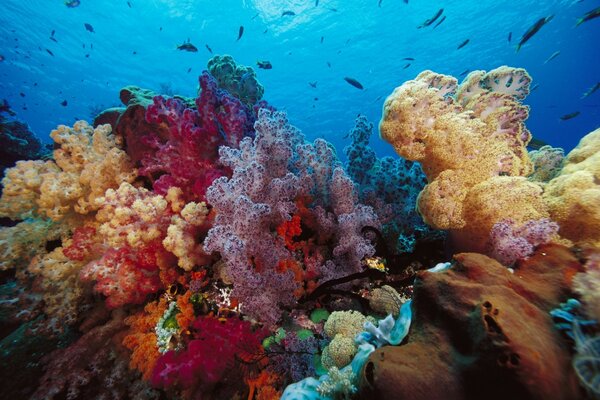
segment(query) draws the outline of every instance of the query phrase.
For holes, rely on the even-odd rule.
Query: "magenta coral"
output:
[[[187,108],[181,100],[173,98],[166,99],[161,96],[156,96],[148,107],[146,113],[146,122],[168,128],[168,137],[165,141],[157,133],[144,136],[141,141],[147,148],[141,160],[140,174],[152,180],[155,193],[165,194],[169,188],[175,186],[183,189],[186,200],[203,200],[208,186],[218,177],[229,174],[229,170],[218,163],[218,146],[223,145],[237,147],[243,137],[252,134],[252,125],[254,121],[253,111],[227,92],[218,88],[215,79],[205,71],[199,78],[201,89],[200,95],[196,100],[197,109]]]
[[[222,322],[212,317],[200,317],[192,324],[193,338],[188,344],[185,350],[167,352],[158,359],[153,372],[152,381],[154,386],[167,389],[174,387],[195,391],[199,390],[204,392],[217,383],[223,380],[225,375],[238,372],[232,367],[239,362],[250,364],[256,361],[262,350],[261,342],[268,332],[263,330],[254,331],[250,322],[234,319],[228,319]]]

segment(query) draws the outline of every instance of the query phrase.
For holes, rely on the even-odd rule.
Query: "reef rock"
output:
[[[414,286],[413,321],[407,344],[380,348],[371,355],[363,371],[361,392],[364,398],[403,399],[574,399],[583,397],[571,364],[568,347],[554,328],[549,311],[568,297],[568,281],[581,266],[575,257],[567,248],[556,245],[547,245],[539,248],[535,254],[521,263],[513,273],[494,260],[480,254],[464,253],[455,255],[455,264],[448,272],[436,273],[424,271],[419,274]]]

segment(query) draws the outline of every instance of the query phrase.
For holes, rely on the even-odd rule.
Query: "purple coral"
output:
[[[303,289],[304,280],[289,270],[280,270],[282,263],[293,263],[316,280],[332,279],[360,271],[362,257],[373,255],[374,249],[360,232],[365,225],[379,226],[378,218],[371,208],[358,204],[353,183],[341,168],[334,151],[328,143],[319,139],[312,143],[305,142],[302,134],[288,123],[285,114],[261,109],[255,126],[256,138],[243,138],[238,149],[227,147],[220,147],[220,162],[233,170],[232,178],[222,177],[216,180],[207,192],[207,199],[218,211],[213,228],[209,232],[205,241],[205,250],[220,252],[227,265],[227,272],[234,284],[233,296],[240,300],[244,312],[271,326],[279,320],[282,310],[294,306],[298,289]],[[283,239],[276,234],[276,229],[299,212],[298,199],[309,199],[307,214],[302,217],[312,222],[313,248],[310,256],[300,257],[288,249]]]
[[[515,222],[509,219],[500,221],[493,226],[490,234],[489,247],[490,251],[489,254],[503,264],[508,266],[513,264],[516,261],[532,254],[536,246],[549,242],[553,236],[557,234],[559,227],[556,223],[546,218],[536,220],[530,220],[521,226],[515,226]]]

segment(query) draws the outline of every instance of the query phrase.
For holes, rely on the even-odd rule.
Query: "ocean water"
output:
[[[310,138],[323,137],[341,149],[345,144],[342,138],[353,125],[354,118],[361,113],[376,124],[380,118],[383,100],[396,87],[425,69],[456,76],[467,70],[487,70],[503,65],[526,68],[539,86],[524,102],[532,107],[528,126],[535,137],[568,151],[586,134],[600,125],[600,92],[581,100],[584,92],[598,81],[600,23],[596,19],[575,27],[577,18],[598,5],[597,1],[556,0],[552,1],[411,1],[407,4],[400,0],[343,1],[321,0],[317,7],[314,0],[282,1],[257,0],[181,1],[170,0],[84,1],[77,8],[67,8],[61,1],[37,0],[26,1],[4,0],[0,6],[0,53],[5,59],[0,65],[0,97],[8,100],[20,119],[28,123],[41,139],[47,141],[50,130],[63,123],[69,124],[79,119],[91,120],[96,110],[119,104],[118,92],[124,85],[135,85],[160,91],[161,87],[182,95],[195,96],[197,77],[212,55],[205,46],[209,46],[215,54],[230,54],[242,65],[254,65],[260,82],[266,87],[265,98],[275,106],[288,112],[292,122]],[[537,19],[550,15],[555,17],[516,53],[516,43]],[[444,9],[445,22],[436,27],[416,28],[440,9]],[[197,53],[178,51],[175,47],[189,38],[198,49]],[[375,139],[373,144],[379,154],[394,154],[388,146]],[[359,91],[344,81],[344,76],[356,79],[365,87]],[[256,60],[269,60],[274,67],[270,70],[257,69]],[[561,122],[560,116],[578,111],[580,116]],[[240,25],[245,27],[242,38],[236,41]],[[560,51],[559,57],[543,64],[556,51]],[[95,32],[86,31],[84,23],[92,24]],[[467,39],[470,43],[457,51],[458,45]],[[281,16],[286,11],[293,11],[295,16]],[[53,31],[56,42],[49,40]]]
[[[600,371],[600,88],[600,34],[600,17],[578,24],[580,17],[593,10],[600,16],[600,0],[511,1],[483,0],[178,0],[0,0],[0,129],[3,176],[0,201],[0,400],[9,399],[175,399],[322,400],[347,399],[599,399]],[[505,65],[527,69],[532,79],[527,126],[534,138],[570,152],[586,134],[593,131],[567,161],[557,149],[530,153],[511,135],[476,136],[506,115],[499,113],[488,119],[476,107],[498,99],[516,109],[519,101],[505,93],[486,92],[453,109],[430,88],[418,92],[445,112],[436,120],[445,132],[397,148],[420,163],[404,160],[376,134],[384,100],[397,88],[426,69],[463,79],[470,71],[493,69]],[[238,65],[253,66],[271,107],[252,108],[253,102],[202,71],[216,55],[232,55]],[[120,109],[116,136],[105,126],[89,127],[99,112],[120,105],[119,90],[131,84],[166,96]],[[398,102],[382,124],[382,134],[411,124],[426,129],[433,118],[421,118],[417,103]],[[25,123],[54,153],[33,151],[19,135],[25,130],[14,119]],[[545,17],[547,23],[518,49],[533,25]],[[518,116],[501,128],[522,129]],[[13,163],[29,150],[37,160]],[[195,106],[171,96],[198,97]]]

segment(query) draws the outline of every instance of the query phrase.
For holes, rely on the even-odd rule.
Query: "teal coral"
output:
[[[222,56],[218,55],[211,58],[208,62],[208,70],[212,76],[216,78],[219,87],[226,90],[234,96],[241,100],[245,105],[252,105],[261,100],[264,93],[264,88],[258,81],[255,71],[250,67],[236,64],[235,60],[231,56],[227,55]]]

